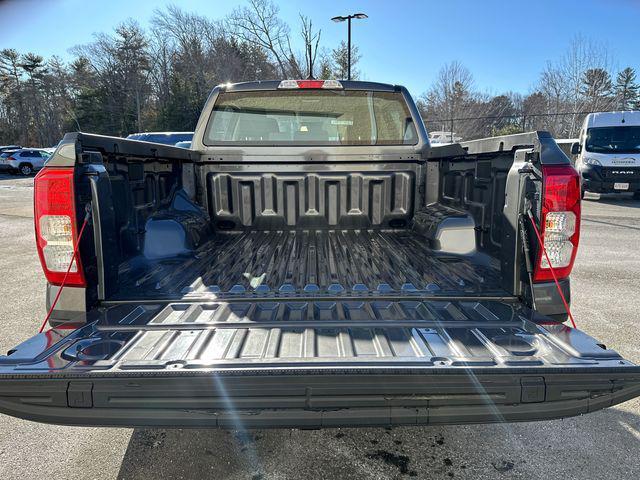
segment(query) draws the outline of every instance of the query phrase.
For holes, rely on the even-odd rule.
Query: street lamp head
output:
[[[357,13],[352,15],[344,16],[336,16],[331,18],[332,21],[337,22],[342,22],[353,18],[362,19],[368,18],[368,16],[364,13]]]
[[[351,19],[365,19],[369,17],[364,13],[356,13],[345,16],[336,16],[331,18],[332,21],[337,22],[341,22],[348,21],[348,26],[347,55],[347,80],[351,80]]]

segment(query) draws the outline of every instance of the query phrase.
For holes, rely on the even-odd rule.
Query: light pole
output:
[[[348,21],[348,65],[347,80],[351,80],[351,21],[353,18],[362,19],[368,18],[367,14],[361,13],[358,13],[345,16],[337,16],[330,19],[336,22],[341,22]]]

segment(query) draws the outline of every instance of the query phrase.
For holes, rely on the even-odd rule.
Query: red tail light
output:
[[[70,168],[59,169],[43,168],[34,179],[34,213],[37,249],[46,278],[51,284],[60,285],[64,278],[72,258],[78,235],[77,229],[74,196],[74,170]],[[66,280],[66,285],[77,286],[86,286],[84,275],[79,257],[74,261]]]
[[[8,159],[6,160],[11,161],[15,161],[16,159],[14,157],[10,156],[6,158]]]
[[[297,82],[298,88],[307,88],[316,89],[323,88],[324,85],[324,81],[320,80],[298,80]]]
[[[569,165],[556,165],[554,166],[543,166],[543,192],[540,233],[550,260],[558,279],[562,279],[568,277],[573,267],[579,243],[581,206],[580,201],[580,180],[577,171]],[[553,279],[547,260],[539,248],[534,274],[534,281],[547,281]]]

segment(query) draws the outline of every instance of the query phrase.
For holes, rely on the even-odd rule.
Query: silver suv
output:
[[[18,150],[9,150],[0,154],[0,170],[7,171],[11,173],[18,173],[27,176],[42,168],[52,154],[43,149],[29,148],[23,148]]]

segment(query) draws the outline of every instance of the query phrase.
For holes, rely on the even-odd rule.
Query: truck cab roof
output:
[[[244,91],[278,90],[286,80],[267,80],[263,81],[254,81],[234,83],[227,83],[219,85],[220,89],[227,92]],[[404,89],[404,86],[376,82],[339,80],[338,82],[340,86],[336,88],[347,90],[361,90],[384,91],[400,91]],[[322,82],[325,80],[293,80],[296,82]],[[333,80],[331,82],[337,82]]]

